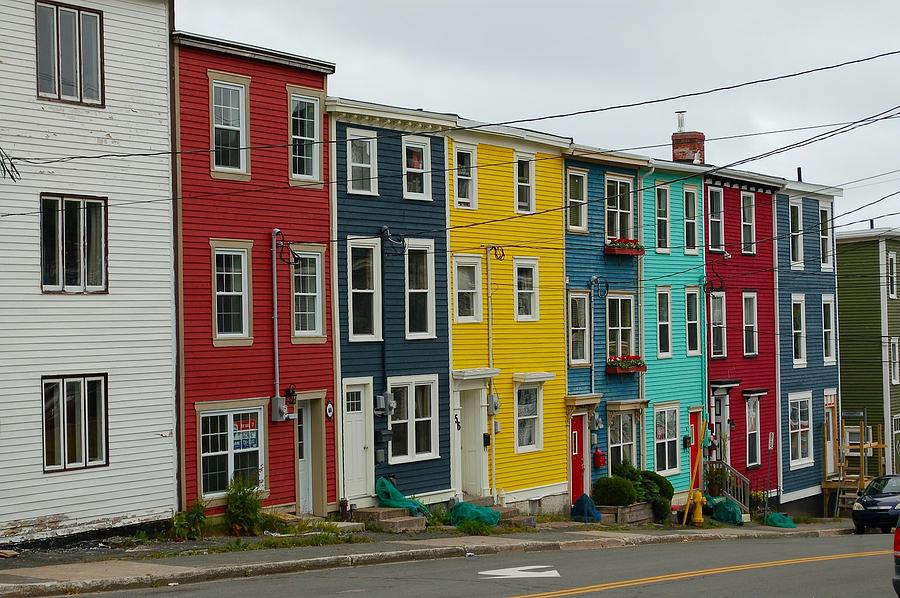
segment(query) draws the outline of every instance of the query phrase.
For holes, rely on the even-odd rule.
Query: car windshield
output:
[[[865,494],[867,495],[884,494],[900,494],[900,477],[882,477],[872,481],[866,489]]]

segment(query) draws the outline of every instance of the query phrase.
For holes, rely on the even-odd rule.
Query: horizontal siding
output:
[[[0,542],[77,532],[169,517],[175,509],[174,284],[172,244],[171,169],[169,155],[72,161],[41,166],[18,162],[21,182],[1,181],[0,213],[21,214],[0,219],[0,404],[3,417],[0,432],[0,464],[6,477],[0,492]],[[115,152],[167,152],[170,148],[168,69],[168,28],[166,2],[145,0],[114,1],[86,0],[78,4],[103,11],[106,108],[78,106],[36,99],[34,1],[0,0],[0,65],[0,110],[4,115],[3,148],[13,157],[54,157]],[[108,295],[42,295],[40,290],[39,197],[43,191],[108,197]],[[108,467],[43,474],[41,375],[100,373],[108,374]]]

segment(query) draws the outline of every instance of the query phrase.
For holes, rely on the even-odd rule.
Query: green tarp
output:
[[[418,500],[408,498],[401,493],[396,488],[390,481],[383,477],[379,477],[376,482],[376,495],[380,506],[385,507],[408,509],[410,513],[414,515],[418,514],[427,517],[429,512],[426,506]]]
[[[449,512],[451,525],[457,526],[466,521],[477,521],[492,526],[498,525],[501,516],[499,512],[489,507],[481,507],[469,503],[461,502],[454,505]]]
[[[774,513],[769,513],[764,524],[771,526],[785,528],[796,528],[796,525],[788,515],[782,513],[772,512]]]

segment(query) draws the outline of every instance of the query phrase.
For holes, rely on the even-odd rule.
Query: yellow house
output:
[[[566,395],[564,240],[563,151],[571,146],[571,139],[511,127],[479,125],[470,121],[459,121],[464,130],[453,131],[446,142],[451,169],[448,183],[451,304],[451,389],[455,435],[452,449],[454,486],[465,499],[491,496],[507,505],[540,499],[543,510],[568,508],[568,459]]]

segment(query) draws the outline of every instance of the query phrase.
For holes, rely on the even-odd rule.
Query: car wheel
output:
[[[887,534],[891,533],[892,529],[892,526],[881,526],[880,528],[882,532],[882,533]]]
[[[855,524],[855,533],[859,535],[861,535],[865,533],[865,526],[859,523]]]

